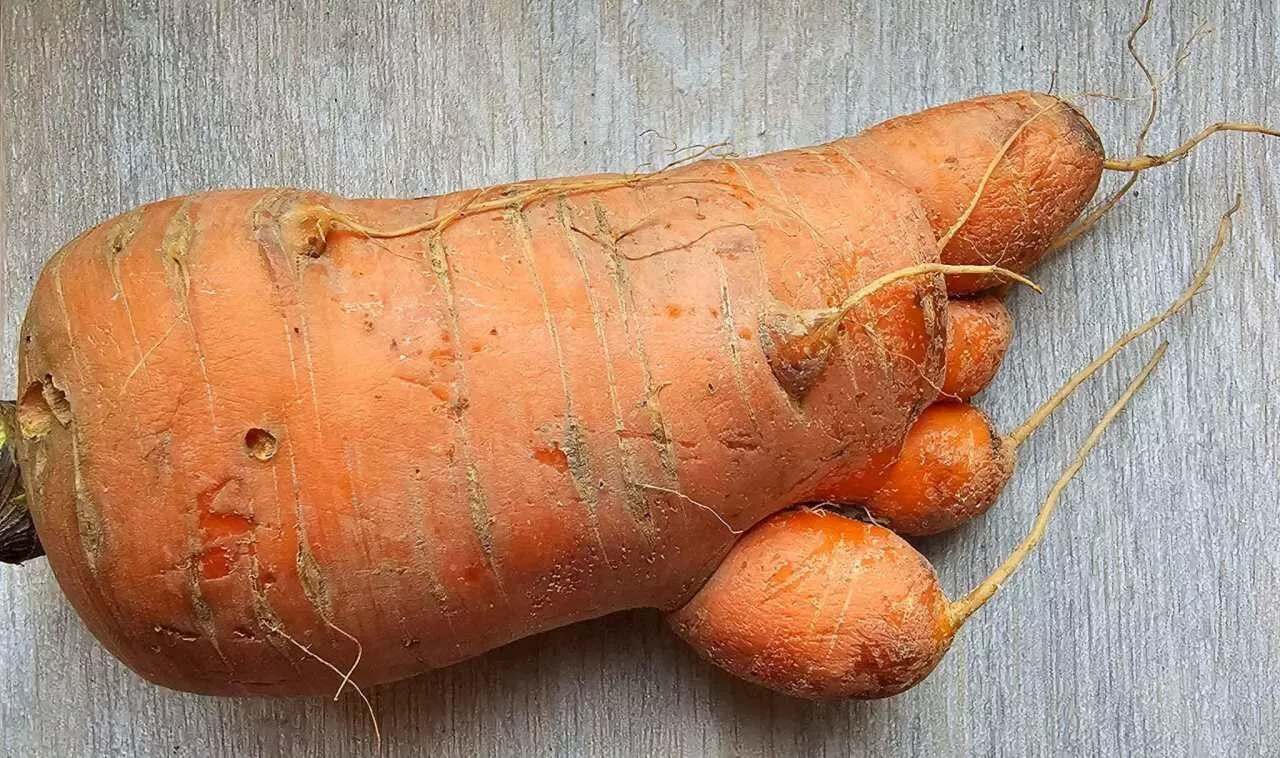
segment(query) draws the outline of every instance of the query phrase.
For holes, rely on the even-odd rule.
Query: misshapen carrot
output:
[[[91,629],[114,653],[152,680],[181,689],[227,693],[332,692],[332,672],[310,660],[291,639],[333,661],[349,661],[364,646],[356,681],[383,682],[460,660],[540,630],[634,606],[678,607],[698,589],[742,529],[805,498],[827,468],[873,469],[894,456],[916,413],[934,400],[943,375],[946,296],[934,227],[916,192],[851,150],[853,139],[748,159],[707,159],[648,175],[612,175],[528,182],[408,201],[356,200],[289,190],[219,192],[173,199],[138,209],[78,237],[50,262],[36,286],[21,333],[18,453],[39,534],[61,585]],[[1016,92],[916,117],[1007,136],[1025,109],[1052,106],[1035,125],[1061,134],[1052,161],[1077,145],[1075,112],[1048,96]],[[997,202],[1058,203],[1061,185],[989,185]],[[819,354],[791,353],[787,328],[817,327]],[[1103,158],[1097,150],[1073,162],[1086,186],[1095,182]],[[1039,139],[1015,142],[1001,158],[1034,164]],[[914,266],[926,268],[851,300],[869,282]]]
[[[914,190],[921,200],[937,237],[944,242],[941,261],[956,264],[995,264],[1021,273],[1029,270],[1049,248],[1056,236],[1075,219],[1097,189],[1102,167],[1094,157],[1103,154],[1099,138],[1087,119],[1072,107],[1057,104],[1045,94],[1020,97],[994,96],[951,104],[885,122],[850,139],[849,152],[859,160],[880,167]],[[977,292],[999,283],[989,276],[949,275],[947,289],[956,295]],[[1038,198],[1053,195],[1052,203],[1038,205]],[[993,154],[1004,152],[1002,160],[992,161]]]
[[[1204,286],[1228,238],[1230,219],[1239,207],[1239,199],[1221,219],[1210,253],[1188,286],[1168,308],[1126,333],[1084,367],[1077,371],[1021,425],[1003,437],[998,433],[982,411],[965,403],[942,401],[925,410],[909,430],[896,459],[873,484],[867,477],[852,480],[830,479],[824,483],[823,499],[862,504],[870,515],[901,534],[913,536],[931,535],[957,527],[986,512],[995,502],[1013,472],[1016,451],[1065,400],[1127,345],[1179,313]]]
[[[838,479],[876,494],[918,415],[935,402],[945,381],[947,283],[965,290],[1018,279],[1076,216],[1096,186],[1104,156],[1086,121],[1057,98],[1020,91],[938,108],[823,146],[742,159],[714,158],[646,175],[608,175],[520,183],[413,200],[355,200],[285,189],[205,193],[147,205],[78,236],[49,262],[37,283],[21,332],[14,442],[34,525],[59,583],[87,625],[109,650],[153,682],[196,692],[294,694],[395,680],[464,659],[538,631],[626,608],[685,609],[744,532]],[[927,576],[899,550],[900,576]],[[950,167],[927,181],[925,162]],[[866,532],[864,543],[891,546],[881,534]]]
[[[916,536],[934,534],[954,528],[989,509],[1003,490],[1013,472],[1015,451],[1003,439],[980,410],[966,403],[945,402],[932,405],[923,412],[909,431],[898,457],[877,490],[863,503],[873,517],[901,534]]]

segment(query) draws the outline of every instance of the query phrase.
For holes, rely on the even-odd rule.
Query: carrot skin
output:
[[[967,401],[979,393],[992,381],[1005,355],[1012,337],[1012,319],[1000,296],[987,296],[971,299],[949,299],[947,310],[946,365],[941,394],[946,397]]]

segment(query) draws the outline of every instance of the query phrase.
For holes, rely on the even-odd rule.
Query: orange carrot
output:
[[[1022,273],[1030,269],[1048,249],[1056,235],[1073,221],[1096,191],[1102,170],[1102,146],[1092,126],[1080,112],[1049,96],[1025,93],[982,98],[946,105],[872,127],[851,141],[850,153],[859,160],[883,168],[918,193],[937,237],[944,241],[941,261],[956,264],[996,264]],[[999,283],[987,276],[948,276],[947,289],[954,294],[969,294]],[[1041,197],[1054,197],[1053,201],[1038,206]]]
[[[1004,358],[1012,336],[1012,319],[1001,298],[996,295],[977,298],[953,299],[948,301],[945,371],[941,392],[944,396],[964,400],[970,399],[990,383]]]
[[[1014,470],[1014,449],[995,431],[982,411],[966,403],[940,402],[927,408],[909,431],[899,455],[879,487],[863,504],[875,520],[904,535],[929,535],[955,528],[989,509],[1003,490]]]
[[[48,262],[36,285],[21,329],[16,414],[4,424],[24,484],[0,520],[0,560],[23,560],[44,549],[59,583],[86,624],[111,652],[151,681],[197,693],[331,693],[401,678],[467,658],[535,632],[627,608],[683,609],[709,579],[737,566],[740,534],[826,489],[872,497],[883,487],[916,420],[946,385],[948,293],[1017,280],[1068,227],[1095,189],[1104,158],[1088,122],[1057,98],[1020,91],[937,108],[822,146],[748,158],[710,157],[655,172],[533,181],[412,200],[356,200],[286,189],[215,192],[165,200],[113,219],[77,237]],[[886,546],[901,569],[923,588],[929,575],[904,551]],[[888,546],[894,538],[857,525],[858,541]],[[897,684],[926,672],[940,636],[911,669]],[[39,541],[5,539],[33,525]]]

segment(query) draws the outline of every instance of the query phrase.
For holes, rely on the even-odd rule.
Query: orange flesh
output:
[[[860,134],[854,141],[853,155],[875,163],[920,195],[936,234],[941,237],[964,212],[996,149],[1013,130],[1031,119],[991,176],[981,201],[941,254],[944,263],[996,264],[1025,273],[1044,255],[1053,239],[1073,221],[1098,187],[1102,146],[1096,133],[1085,117],[1069,107],[1055,106],[1047,96],[1025,94],[1021,97],[1001,96],[958,102],[884,122]],[[948,290],[954,294],[970,294],[1000,283],[991,277],[947,276]],[[997,133],[989,129],[993,119],[1004,126]]]

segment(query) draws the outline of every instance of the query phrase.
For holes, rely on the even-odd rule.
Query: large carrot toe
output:
[[[815,698],[874,698],[897,694],[921,680],[932,670],[949,647],[952,634],[947,600],[930,565],[910,544],[887,529],[828,512],[798,508],[775,515],[752,530],[738,542],[709,581],[690,602],[667,617],[675,630],[704,657],[737,676],[791,695]]]

